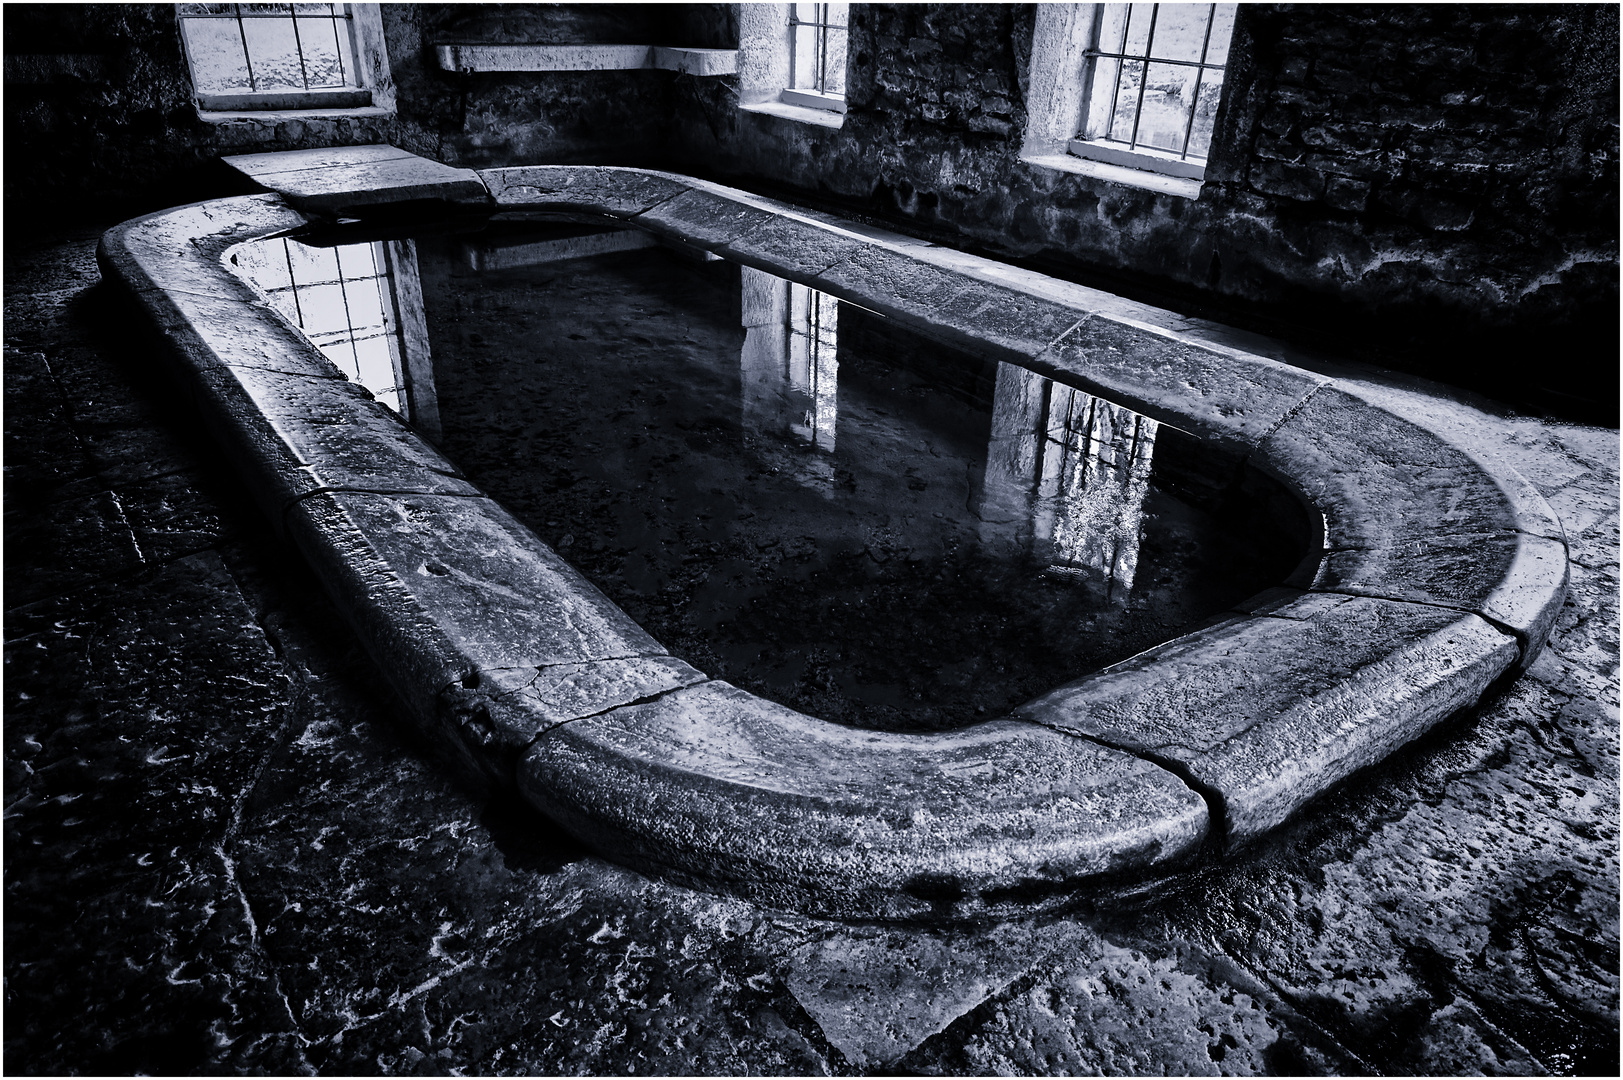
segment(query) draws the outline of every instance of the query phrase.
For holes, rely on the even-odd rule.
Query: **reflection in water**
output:
[[[652,234],[631,228],[583,231],[578,235],[537,240],[528,237],[488,239],[461,245],[462,256],[469,268],[479,272],[505,270],[533,266],[585,257],[657,246],[658,241]]]
[[[440,428],[415,245],[411,240],[314,247],[284,238],[246,245],[236,250],[232,262],[287,320],[299,328],[341,371],[367,388],[379,400],[401,414],[432,439],[439,440]]]
[[[831,452],[835,448],[838,366],[838,303],[833,297],[750,267],[741,267],[741,322],[747,332],[741,354],[743,420],[746,430],[777,436],[788,433],[818,449]]]
[[[1137,567],[1142,506],[1149,481],[1157,423],[1139,414],[1013,365],[1001,364],[998,370],[981,512],[986,540],[1011,540],[1049,562],[1050,571],[1082,575],[1099,583],[1109,599],[1124,603],[1133,583]]]

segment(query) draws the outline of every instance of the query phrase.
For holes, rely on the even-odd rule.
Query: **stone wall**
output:
[[[1617,10],[1610,7],[1243,5],[1206,185],[1194,202],[1029,164],[1019,158],[1034,20],[1031,7],[1002,5],[852,5],[848,118],[840,131],[736,110],[723,86],[678,86],[679,165],[689,171],[862,209],[915,230],[1148,300],[1294,337],[1360,347],[1385,362],[1524,399],[1557,404],[1566,396],[1616,401],[1617,229]]]
[[[132,212],[218,195],[231,178],[213,162],[223,154],[390,142],[440,160],[477,167],[530,162],[659,164],[668,143],[674,75],[657,71],[458,75],[438,69],[435,44],[466,41],[727,46],[736,36],[736,18],[726,5],[542,5],[384,4],[384,33],[399,113],[394,118],[278,118],[207,122],[196,111],[173,4],[12,4],[6,11],[6,198],[9,206],[64,208],[86,199],[127,204]]]
[[[1617,7],[1602,5],[1242,5],[1206,186],[1197,200],[1160,195],[1021,161],[1035,11],[1031,5],[852,5],[848,119],[839,130],[738,110],[736,81],[649,71],[461,75],[439,70],[432,46],[455,40],[736,45],[735,5],[384,5],[384,28],[399,110],[397,118],[202,122],[193,107],[172,5],[9,5],[6,20],[6,198],[12,211],[111,198],[154,207],[219,193],[225,171],[209,168],[217,154],[387,141],[454,164],[605,163],[667,167],[816,202],[1162,305],[1299,339],[1355,347],[1383,363],[1483,388],[1503,398],[1564,406],[1617,402]]]
[[[5,194],[8,226],[24,227],[89,200],[128,206],[132,213],[218,195],[230,176],[214,162],[220,154],[387,142],[391,124],[381,118],[287,119],[204,121],[196,110],[173,4],[9,4],[5,13]]]

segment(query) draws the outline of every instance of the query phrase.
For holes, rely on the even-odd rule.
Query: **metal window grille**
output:
[[[1133,150],[1147,148],[1173,155],[1182,161],[1203,162],[1209,151],[1237,4],[1099,4],[1094,43],[1086,52],[1091,83],[1087,130],[1081,136]]]
[[[790,5],[789,23],[790,37],[790,88],[814,91],[818,93],[844,96],[845,83],[849,3],[799,3]]]
[[[199,95],[244,95],[335,90],[359,86],[353,19],[347,5],[326,3],[252,4],[192,3],[177,5],[177,15],[194,83]]]

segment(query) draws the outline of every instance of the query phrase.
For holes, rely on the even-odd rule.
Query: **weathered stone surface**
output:
[[[620,217],[636,216],[689,190],[688,186],[674,179],[633,169],[601,168],[584,169],[566,166],[521,166],[486,170],[479,174],[500,207],[546,206],[593,211]]]
[[[726,257],[784,276],[797,279],[818,274],[839,262],[865,245],[863,240],[820,227],[813,223],[780,216],[775,217],[730,240],[714,250]]]
[[[1488,534],[1451,533],[1368,550],[1331,551],[1324,554],[1314,586],[1320,589],[1441,605],[1473,611],[1515,633],[1523,643],[1523,666],[1538,654],[1559,614],[1567,586],[1567,553],[1565,543],[1514,531]]]
[[[1207,831],[1205,803],[1171,774],[1126,754],[1029,725],[998,721],[943,735],[905,736],[828,725],[716,681],[554,729],[539,739],[520,765],[520,789],[533,804],[589,842],[622,852],[647,865],[709,879],[763,901],[833,914],[896,917],[958,916],[991,909],[1025,891],[1027,898],[1098,875],[1172,864],[1193,853]]]
[[[305,218],[289,207],[284,197],[273,193],[216,200],[169,209],[122,223],[104,234],[97,256],[105,272],[111,269],[136,290],[149,286],[184,288],[187,282],[196,282],[195,267],[211,267],[217,257],[236,243],[305,224]],[[209,295],[218,292],[218,285],[203,290]]]
[[[177,291],[168,294],[166,304],[145,303],[155,325],[167,336],[170,349],[181,353],[197,369],[223,365],[315,377],[342,378],[340,371],[301,332],[251,292],[230,296]],[[223,293],[218,268],[207,268],[208,279],[216,283],[216,291]]]
[[[680,660],[669,656],[638,656],[530,667],[493,669],[480,672],[481,683],[495,698],[495,703],[526,714],[526,739],[556,724],[597,714],[675,689],[706,681],[706,675]],[[516,732],[519,718],[497,717]]]
[[[1261,985],[1232,971],[1214,972],[1211,960],[1190,949],[1120,946],[1106,938],[1068,955],[1058,954],[1033,968],[1025,992],[1006,995],[955,1045],[907,1059],[906,1065],[922,1074],[1123,1076],[1267,1075],[1274,1047],[1290,1012]]]
[[[1077,923],[1062,921],[1044,925],[1008,923],[980,932],[863,931],[854,929],[829,934],[794,951],[786,983],[789,991],[853,1068],[865,1071],[892,1064],[1034,966],[1059,953],[1077,958],[1098,956],[1100,942]]]
[[[1239,618],[1191,634],[1075,682],[1018,709],[1014,715],[1174,762],[1223,799],[1229,838],[1243,841],[1273,827],[1304,803],[1355,770],[1374,763],[1475,699],[1518,655],[1515,641],[1473,616],[1439,608],[1372,600],[1310,595],[1271,608],[1266,615]]]
[[[419,158],[408,151],[388,144],[375,144],[265,153],[223,156],[221,160],[251,179],[262,182],[266,178],[285,173],[346,165],[378,164],[386,162]]]
[[[1226,350],[1216,350],[1155,327],[1133,325],[1115,318],[1092,317],[1059,340],[1031,366],[1069,381],[1078,381],[1087,389],[1158,420],[1206,438],[1245,448],[1255,445],[1327,380],[1311,373],[1257,357],[1238,358]]]
[[[1259,462],[1288,479],[1312,505],[1324,511],[1327,525],[1326,546],[1329,550],[1399,546],[1410,540],[1429,540],[1441,534],[1478,534],[1523,529],[1514,504],[1490,475],[1465,452],[1416,425],[1332,386],[1318,388],[1259,448]],[[1547,511],[1528,524],[1535,529],[1550,519]]]
[[[818,275],[818,287],[887,315],[902,319],[931,335],[942,336],[969,350],[1020,363],[1029,363],[1086,316],[1082,311],[918,261],[905,253],[870,244]]]
[[[480,492],[458,474],[454,466],[413,432],[399,417],[375,401],[365,388],[346,380],[290,374],[258,368],[203,371],[194,380],[204,395],[205,407],[225,415],[231,428],[256,434],[250,451],[257,463],[276,472],[286,499],[323,489],[474,496]]]
[[[768,210],[754,207],[703,190],[689,190],[655,206],[634,219],[638,225],[679,241],[707,248],[718,247],[775,219],[777,215]]]
[[[40,513],[7,513],[5,521],[5,594],[7,606],[25,604],[76,589],[100,579],[139,568],[144,560],[116,493],[103,491],[85,496],[52,503]]]
[[[490,196],[474,170],[456,168],[391,147],[338,148],[274,153],[266,163],[254,160],[260,155],[240,155],[222,159],[255,181],[285,196],[294,207],[328,217],[384,204],[429,199],[461,203],[486,203]]]

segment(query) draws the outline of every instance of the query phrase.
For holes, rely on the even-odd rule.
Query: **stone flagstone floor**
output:
[[[1561,516],[1572,544],[1572,597],[1547,651],[1527,677],[1321,800],[1257,846],[1135,897],[1093,901],[1040,924],[921,930],[819,922],[653,881],[590,857],[523,808],[475,802],[407,740],[394,703],[304,568],[276,543],[124,323],[118,300],[97,286],[94,241],[109,221],[8,245],[5,266],[5,1070],[11,1073],[1108,1073],[1609,1073],[1618,1059],[1618,432],[1516,415],[1418,381],[1341,366],[1386,404],[1524,472]]]

